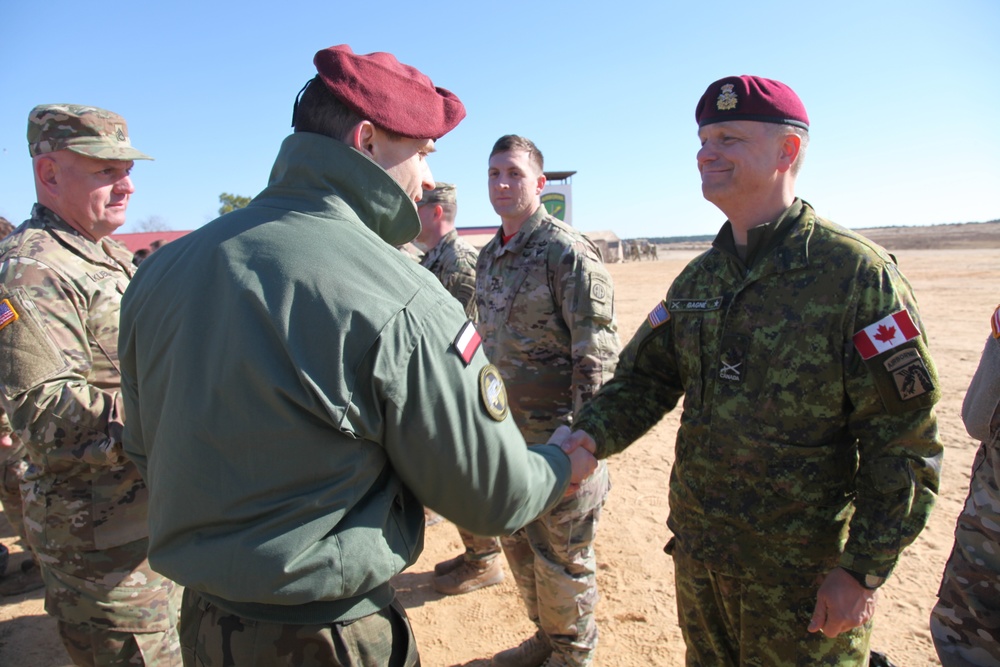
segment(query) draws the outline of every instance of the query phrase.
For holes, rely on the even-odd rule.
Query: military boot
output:
[[[434,568],[434,573],[437,577],[448,573],[454,570],[463,564],[466,560],[464,551],[463,553],[455,557],[436,564]]]
[[[434,578],[433,585],[437,592],[447,595],[458,595],[470,592],[502,582],[505,576],[500,559],[495,557],[487,561],[463,561],[459,566],[449,572]]]
[[[44,587],[40,569],[33,559],[29,558],[21,563],[17,571],[5,575],[0,581],[0,596],[4,597],[18,595]]]
[[[516,647],[498,653],[493,656],[490,665],[492,667],[539,667],[545,663],[552,653],[552,649],[549,640],[541,631],[537,631],[534,635]]]

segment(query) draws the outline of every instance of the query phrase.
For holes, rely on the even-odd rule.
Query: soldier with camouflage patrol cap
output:
[[[475,248],[460,236],[454,226],[458,208],[456,185],[438,181],[433,190],[425,190],[423,197],[417,204],[422,229],[413,243],[425,253],[420,263],[435,275],[442,284],[462,305],[470,320],[476,321],[475,270],[478,254]],[[498,537],[478,536],[459,526],[458,531],[465,549],[462,554],[437,564],[434,569],[433,586],[437,592],[448,595],[462,594],[500,583],[505,577],[500,559],[501,547]]]
[[[923,530],[937,493],[942,453],[934,410],[940,391],[914,295],[891,255],[869,240],[818,216],[811,205],[795,196],[795,182],[808,139],[809,118],[799,97],[784,83],[755,76],[733,76],[711,83],[695,109],[701,147],[696,157],[704,196],[729,217],[710,248],[684,269],[623,351],[615,376],[579,413],[567,449],[583,445],[603,458],[624,450],[685,397],[670,481],[668,525],[674,535],[665,549],[674,557],[679,621],[687,645],[687,665],[867,665],[876,591],[893,570],[903,549]]]
[[[540,199],[545,182],[543,154],[529,138],[507,134],[495,142],[488,161],[488,193],[502,226],[482,250],[477,265],[477,306],[484,347],[510,388],[510,410],[529,446],[545,442],[550,432],[572,420],[575,413],[613,373],[619,350],[612,281],[595,245],[585,235],[549,214]],[[522,665],[585,666],[593,663],[598,637],[595,609],[598,597],[595,544],[597,526],[610,485],[607,465],[603,464],[551,510],[512,535],[501,537],[502,546],[535,633],[521,644],[493,655],[493,667],[517,667]]]
[[[38,199],[28,220],[0,243],[0,387],[14,428],[22,437],[32,462],[24,480],[24,523],[28,541],[39,562],[46,586],[45,610],[57,619],[59,634],[72,661],[79,665],[141,664],[173,666],[181,663],[177,629],[180,588],[151,569],[147,560],[147,492],[138,470],[122,451],[123,411],[117,342],[121,298],[134,270],[130,252],[108,236],[124,224],[129,200],[135,189],[129,176],[135,159],[152,159],[131,146],[125,120],[116,113],[90,106],[56,104],[36,106],[29,115],[27,135]]]

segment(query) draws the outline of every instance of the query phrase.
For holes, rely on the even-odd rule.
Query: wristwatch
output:
[[[884,577],[872,574],[864,574],[844,568],[841,568],[854,578],[863,587],[870,590],[875,590],[885,583],[887,577]]]

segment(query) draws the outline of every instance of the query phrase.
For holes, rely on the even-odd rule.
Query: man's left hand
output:
[[[877,600],[877,590],[871,590],[864,587],[852,576],[840,567],[830,571],[823,580],[818,591],[816,605],[808,630],[810,632],[820,632],[829,637],[833,637],[862,625],[873,617]]]

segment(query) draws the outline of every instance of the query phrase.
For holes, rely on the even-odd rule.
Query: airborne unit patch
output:
[[[907,349],[899,352],[883,362],[886,369],[894,379],[897,392],[901,400],[905,401],[924,394],[934,389],[933,382],[920,354],[916,349]]]

